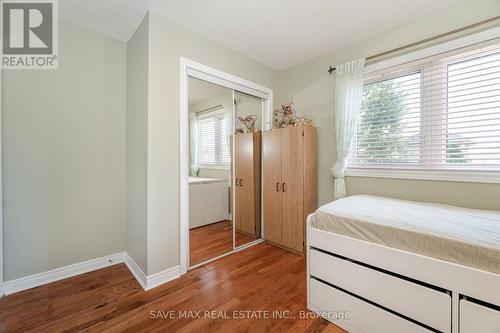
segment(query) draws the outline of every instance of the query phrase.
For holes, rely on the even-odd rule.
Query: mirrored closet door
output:
[[[233,247],[232,197],[232,176],[231,172],[232,166],[231,150],[229,144],[233,121],[233,90],[189,76],[188,85],[190,169],[189,172],[189,262],[191,267],[217,257],[233,251]]]
[[[233,252],[236,248],[256,242],[262,238],[261,204],[262,200],[261,186],[262,182],[261,171],[261,142],[263,102],[262,98],[247,94],[193,77],[188,77],[189,139],[189,268],[195,267],[206,262]]]

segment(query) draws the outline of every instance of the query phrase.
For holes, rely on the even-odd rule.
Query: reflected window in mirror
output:
[[[225,116],[224,109],[218,109],[218,110],[207,112],[197,116],[198,128],[198,160],[200,165],[225,167],[229,168],[231,162],[230,158],[228,138]]]

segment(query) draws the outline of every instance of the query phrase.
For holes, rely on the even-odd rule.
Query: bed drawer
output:
[[[500,311],[465,300],[460,300],[460,333],[475,333],[479,332],[484,333],[496,333],[500,332]]]
[[[358,299],[330,286],[311,278],[310,283],[310,301],[315,310],[326,315],[326,319],[350,332],[358,332],[411,333],[429,333],[430,331],[420,326],[375,306]],[[332,319],[335,313],[341,311],[349,314],[348,318],[341,320]]]
[[[408,317],[443,332],[451,332],[451,297],[446,293],[381,272],[316,250],[310,250],[310,274],[333,285]]]

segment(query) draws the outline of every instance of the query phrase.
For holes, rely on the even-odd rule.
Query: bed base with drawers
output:
[[[307,296],[308,308],[349,332],[377,333],[382,332],[409,333],[418,332],[473,333],[500,333],[500,275],[360,240],[313,228],[310,215],[307,221]]]

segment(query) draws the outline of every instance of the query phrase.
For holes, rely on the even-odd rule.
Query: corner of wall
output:
[[[148,202],[147,198],[148,138],[149,86],[149,14],[147,13],[127,43],[127,87],[126,118],[126,148],[127,170],[127,251],[128,255],[141,270],[147,273],[148,269],[147,260],[147,225],[148,221],[147,208]]]

